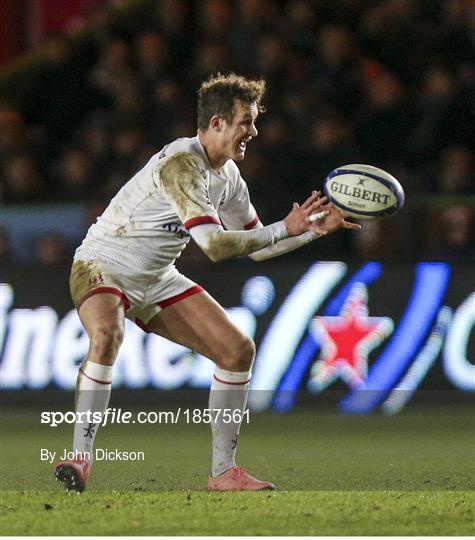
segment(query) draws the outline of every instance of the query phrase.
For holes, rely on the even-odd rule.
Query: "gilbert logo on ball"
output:
[[[325,194],[333,204],[346,212],[351,216],[362,219],[371,219],[393,215],[403,206],[405,197],[401,184],[391,175],[385,171],[373,166],[361,164],[353,164],[340,167],[332,171],[326,178],[323,185]]]

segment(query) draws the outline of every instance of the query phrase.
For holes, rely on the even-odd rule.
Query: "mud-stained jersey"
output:
[[[196,225],[210,223],[221,224],[229,230],[244,230],[254,228],[260,222],[250,201],[248,189],[235,163],[230,159],[217,173],[211,166],[198,136],[191,138],[181,138],[164,147],[159,153],[155,154],[137,174],[123,186],[103,213],[90,228],[86,237],[76,251],[74,260],[97,260],[119,264],[141,274],[160,275],[168,270],[190,240],[189,229]]]

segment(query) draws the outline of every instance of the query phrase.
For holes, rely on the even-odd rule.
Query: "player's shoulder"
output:
[[[176,176],[176,174],[182,174],[192,170],[198,171],[200,175],[206,178],[206,161],[197,142],[197,137],[191,138],[183,137],[176,140],[166,145],[154,156],[153,163],[153,170],[160,178],[164,174],[172,173],[171,176]]]
[[[203,160],[203,157],[196,139],[196,137],[183,137],[177,139],[166,145],[156,155],[160,161],[167,160],[175,156],[185,155],[188,154],[196,159],[200,164]]]
[[[205,182],[209,182],[209,175],[207,172],[206,160],[200,151],[199,145],[195,142],[197,138],[180,138],[165,146],[157,155],[157,159],[154,163],[153,170],[156,180],[157,185],[164,187],[184,181],[189,178],[195,179],[199,176]]]

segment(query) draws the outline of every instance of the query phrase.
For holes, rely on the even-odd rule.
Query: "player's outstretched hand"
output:
[[[314,219],[314,215],[309,218],[314,221],[313,225],[310,229],[321,235],[326,235],[335,231],[341,228],[357,230],[361,229],[361,225],[347,221],[345,220],[349,215],[334,205],[330,203],[321,207],[321,211],[324,211],[322,217],[318,219]]]
[[[321,197],[321,192],[313,191],[311,195],[307,199],[301,206],[297,203],[293,203],[293,209],[284,220],[289,236],[296,236],[305,232],[311,230],[321,235],[326,235],[340,228],[355,229],[361,229],[360,225],[349,222],[344,219],[348,216],[328,201],[327,197]]]
[[[292,210],[284,220],[289,236],[296,236],[313,229],[316,223],[309,217],[318,214],[323,211],[322,207],[329,201],[326,197],[321,197],[321,193],[314,190],[308,199],[300,206],[296,201],[293,204]],[[321,214],[321,218],[327,214]]]

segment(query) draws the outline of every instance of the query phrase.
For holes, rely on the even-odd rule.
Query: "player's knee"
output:
[[[99,363],[111,365],[113,364],[123,340],[124,334],[123,328],[118,324],[99,324],[94,330],[91,336],[90,355],[91,359],[95,359]]]
[[[234,349],[234,350],[229,356],[225,369],[241,372],[248,371],[251,369],[254,359],[256,351],[255,345],[253,340],[247,337]]]

